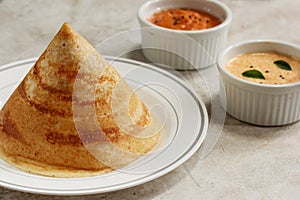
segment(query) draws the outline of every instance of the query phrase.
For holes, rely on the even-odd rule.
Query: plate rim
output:
[[[116,191],[129,188],[149,182],[171,172],[192,157],[197,150],[199,149],[205,138],[207,133],[209,123],[208,114],[206,107],[202,100],[196,97],[195,93],[188,87],[184,81],[177,77],[173,74],[163,69],[157,67],[148,63],[145,63],[131,59],[119,57],[109,56],[102,56],[109,62],[119,62],[128,64],[153,70],[166,76],[172,79],[182,86],[192,97],[198,105],[199,111],[202,112],[203,118],[203,122],[199,128],[199,133],[194,133],[198,135],[193,142],[188,146],[189,148],[178,158],[160,170],[155,172],[147,173],[147,175],[119,185],[115,184],[104,188],[99,187],[95,188],[79,190],[61,190],[49,189],[31,188],[27,186],[22,186],[22,184],[14,184],[8,183],[0,179],[0,186],[10,189],[25,192],[37,194],[52,195],[82,195],[97,194]],[[35,58],[30,58],[5,64],[0,66],[0,72],[8,69],[12,67],[16,67],[31,63],[35,63],[38,57],[33,57]],[[96,176],[93,178],[101,177],[101,176]]]

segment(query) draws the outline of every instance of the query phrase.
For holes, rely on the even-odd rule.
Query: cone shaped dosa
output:
[[[108,166],[105,160],[97,159],[86,146],[95,146],[99,149],[112,145],[122,151],[140,154],[148,153],[157,143],[160,135],[159,131],[154,133],[150,136],[142,138],[134,137],[140,133],[135,132],[131,134],[125,131],[134,129],[134,124],[144,128],[153,122],[150,112],[113,67],[109,65],[93,47],[68,24],[64,23],[60,30],[14,92],[1,110],[0,121],[0,154],[1,158],[16,167],[29,172],[42,175],[58,177],[81,177],[101,174],[113,170],[114,166]],[[122,113],[124,109],[128,111],[127,115],[131,117],[133,125],[120,127],[116,119],[122,122]],[[122,94],[115,94],[114,89],[119,85],[124,93],[131,94],[127,102],[122,99]],[[118,98],[115,109],[113,110],[112,98]],[[123,155],[113,154],[116,159],[122,160]],[[74,86],[77,79],[76,92]],[[126,104],[126,109],[121,108]]]

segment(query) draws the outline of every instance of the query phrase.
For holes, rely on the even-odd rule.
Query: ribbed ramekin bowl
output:
[[[261,84],[241,79],[230,73],[225,67],[225,66],[230,60],[238,55],[247,53],[258,52],[275,52],[292,57],[293,58],[300,59],[300,47],[293,44],[281,41],[255,40],[247,41],[232,45],[222,52],[220,54],[218,61],[218,67],[221,79],[220,83],[224,86],[225,90],[220,95],[222,105],[230,115],[242,121],[257,125],[266,126],[277,126],[289,124],[298,121],[300,118],[300,82],[296,82],[285,84]]]
[[[138,19],[141,27],[142,47],[143,55],[152,62],[169,66],[173,68],[183,70],[198,69],[215,65],[218,55],[226,43],[230,23],[232,18],[232,14],[229,8],[223,3],[217,0],[149,0],[138,9]],[[148,18],[152,16],[155,12],[172,8],[188,8],[207,12],[219,18],[222,22],[220,25],[210,28],[202,30],[173,30],[157,26],[148,21]]]

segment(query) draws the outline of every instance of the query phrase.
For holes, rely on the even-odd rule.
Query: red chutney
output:
[[[209,28],[214,27],[220,24],[221,24],[221,20],[214,16],[206,12],[197,10],[189,9],[177,8],[173,8],[175,9],[171,9],[163,10],[153,14],[148,20],[152,23],[159,26],[166,28],[178,30],[200,30]]]

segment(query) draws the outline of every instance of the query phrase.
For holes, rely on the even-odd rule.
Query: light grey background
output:
[[[291,125],[280,127],[266,128],[249,125],[241,122],[226,115],[225,124],[219,141],[209,156],[202,160],[199,152],[181,166],[167,175],[145,184],[125,190],[103,194],[84,196],[84,199],[198,199],[300,199],[300,123],[295,123]],[[81,34],[95,46],[106,39],[118,33],[138,27],[136,16],[137,9],[145,1],[139,0],[124,1],[120,0],[67,0],[61,1],[57,0],[47,1],[31,0],[33,1],[0,0],[0,65],[27,58],[39,56],[57,31],[63,22],[67,21]],[[284,40],[300,45],[300,0],[224,0],[233,11],[233,19],[228,39],[228,44],[247,39],[259,39],[263,38]],[[0,187],[0,198],[10,199],[83,199],[83,197],[54,197],[14,191]],[[209,91],[203,90],[201,96],[209,107]]]

